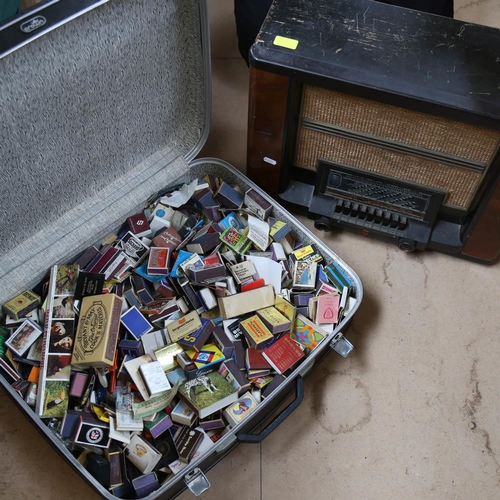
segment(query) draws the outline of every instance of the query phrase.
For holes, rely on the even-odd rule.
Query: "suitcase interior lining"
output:
[[[127,176],[118,179],[79,205],[70,210],[44,229],[26,240],[12,251],[7,252],[0,257],[0,267],[3,275],[0,290],[0,303],[4,303],[12,297],[40,281],[51,266],[57,263],[66,263],[92,244],[98,244],[122,225],[127,217],[136,213],[144,208],[144,202],[153,194],[163,187],[169,184],[189,168],[183,158],[169,148],[166,148],[146,160],[130,171]]]
[[[122,0],[102,5],[1,59],[0,102],[3,119],[0,128],[0,200],[0,254],[16,248],[22,241],[47,228],[74,207],[85,202],[129,172],[145,159],[168,146],[184,155],[196,146],[202,135],[205,115],[204,70],[199,2],[195,0],[171,0],[164,2]],[[130,198],[122,201],[130,207]],[[2,264],[1,273],[8,271]]]

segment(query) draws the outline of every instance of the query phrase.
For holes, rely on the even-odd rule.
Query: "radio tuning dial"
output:
[[[337,188],[341,185],[342,181],[342,176],[339,174],[335,172],[331,172],[328,177],[328,186],[333,188]]]

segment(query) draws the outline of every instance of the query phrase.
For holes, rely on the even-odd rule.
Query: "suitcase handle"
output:
[[[238,434],[236,437],[240,443],[246,443],[255,444],[260,443],[284,421],[301,403],[304,397],[304,383],[303,378],[299,375],[296,379],[296,386],[295,388],[296,396],[295,400],[282,411],[258,434]]]

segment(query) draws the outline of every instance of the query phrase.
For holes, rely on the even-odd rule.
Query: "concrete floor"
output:
[[[261,445],[242,445],[207,474],[212,486],[201,498],[208,500],[304,499],[310,497],[320,500],[437,499],[481,500],[500,499],[500,432],[498,424],[500,367],[498,265],[489,268],[433,253],[406,255],[394,246],[342,232],[325,234],[316,232],[309,220],[301,219],[359,273],[366,295],[348,336],[356,350],[345,361],[332,352],[305,382],[305,399],[301,407]],[[0,396],[0,497],[12,499],[70,498],[77,500],[98,498],[96,494],[68,467],[1,391]],[[245,170],[248,71],[237,50],[231,0],[210,0],[213,66],[213,105],[211,134],[201,156],[218,156]],[[455,0],[457,18],[500,27],[500,3],[496,0]],[[179,499],[188,500],[192,493],[184,492]]]

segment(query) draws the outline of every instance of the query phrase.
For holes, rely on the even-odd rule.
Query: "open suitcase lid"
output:
[[[171,0],[167,2],[120,0],[100,5],[0,59],[0,106],[3,118],[0,130],[0,197],[1,201],[0,240],[0,304],[41,279],[40,271],[77,253],[103,235],[112,220],[122,221],[159,188],[176,179],[201,149],[208,135],[210,111],[210,56],[206,0]]]

